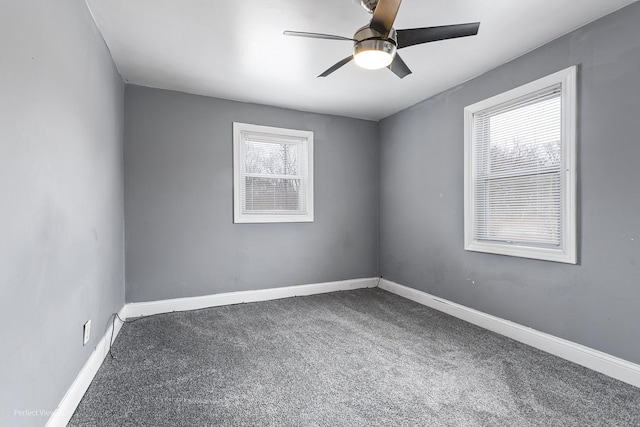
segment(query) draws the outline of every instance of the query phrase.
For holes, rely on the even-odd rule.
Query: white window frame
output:
[[[577,263],[576,244],[576,184],[577,180],[576,167],[576,65],[548,76],[469,106],[464,109],[464,124],[465,128],[464,141],[464,220],[465,250],[575,264]],[[561,177],[561,245],[557,248],[552,248],[483,240],[475,239],[475,190],[474,163],[473,165],[475,143],[474,120],[475,114],[504,105],[508,105],[519,99],[526,97],[558,84],[561,88],[561,169],[563,173]]]
[[[313,132],[309,131],[288,129],[234,122],[233,127],[234,192],[234,223],[267,223],[290,222],[314,222],[313,190]],[[299,159],[299,164],[301,179],[306,181],[307,190],[304,205],[307,209],[303,212],[263,211],[253,213],[247,211],[243,212],[242,194],[244,194],[245,178],[245,153],[243,142],[247,135],[258,135],[264,138],[272,139],[277,143],[279,138],[284,143],[292,143],[292,138],[295,144],[299,144],[302,148],[301,152],[307,154]]]

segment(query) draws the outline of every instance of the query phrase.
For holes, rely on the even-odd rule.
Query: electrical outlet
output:
[[[91,320],[89,320],[84,324],[83,331],[83,346],[87,344],[89,342],[90,338]]]

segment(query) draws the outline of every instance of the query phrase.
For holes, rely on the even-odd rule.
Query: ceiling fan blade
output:
[[[461,37],[477,35],[479,28],[480,22],[472,23],[432,27],[408,29],[397,30],[397,48],[399,49],[418,44]]]
[[[354,39],[335,35],[308,32],[290,31],[284,31],[282,35],[293,36],[311,38],[323,39],[334,40],[339,40],[354,41]]]
[[[381,33],[386,37],[392,28],[402,0],[379,0],[372,17],[370,25],[371,28]]]
[[[391,71],[395,73],[401,79],[412,73],[412,72],[406,64],[401,58],[400,55],[396,54],[392,62],[388,67]]]
[[[353,55],[350,56],[345,58],[338,62],[318,76],[319,77],[326,77],[349,62],[353,59]]]

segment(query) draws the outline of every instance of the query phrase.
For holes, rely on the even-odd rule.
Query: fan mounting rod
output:
[[[360,0],[359,2],[360,4],[368,13],[373,14],[378,3],[378,0]]]

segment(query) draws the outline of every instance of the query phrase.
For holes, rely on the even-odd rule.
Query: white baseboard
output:
[[[379,278],[375,277],[306,285],[284,287],[260,290],[233,292],[210,295],[200,297],[182,298],[148,302],[126,304],[118,314],[122,319],[176,311],[191,310],[233,304],[271,300],[297,296],[311,295],[337,291],[377,287]],[[66,426],[103,362],[109,351],[112,334],[112,323],[81,370],[56,409],[47,422],[47,427],[61,427]],[[114,341],[122,326],[121,322],[116,319],[113,334]]]
[[[113,323],[110,318],[110,323],[104,335],[68,390],[56,409],[50,417],[46,425],[48,427],[62,427],[66,426],[98,371],[109,351],[112,334],[112,327],[114,324],[113,332],[113,339],[115,340],[123,324],[117,320]],[[124,314],[124,306],[118,314],[122,319]]]
[[[409,287],[403,286],[385,279],[366,278],[332,282],[258,290],[224,293],[205,296],[126,304],[120,311],[119,315],[122,319],[169,312],[190,310],[249,302],[254,302],[325,293],[344,290],[379,287],[393,293],[508,337],[640,388],[640,365],[635,364],[588,347],[541,332],[446,300]],[[47,427],[65,426],[71,418],[108,352],[111,335],[111,324],[47,423]],[[112,338],[117,337],[122,324],[116,320]]]
[[[130,318],[177,311],[183,311],[235,304],[270,300],[348,290],[377,287],[379,278],[372,278],[356,279],[332,282],[265,289],[224,293],[195,297],[180,298],[138,303],[130,303],[125,305],[124,311],[125,317]]]
[[[640,365],[619,358],[585,346],[511,322],[426,293],[421,291],[398,284],[384,278],[380,280],[379,287],[390,292],[489,330],[539,349],[637,387],[640,387]]]

